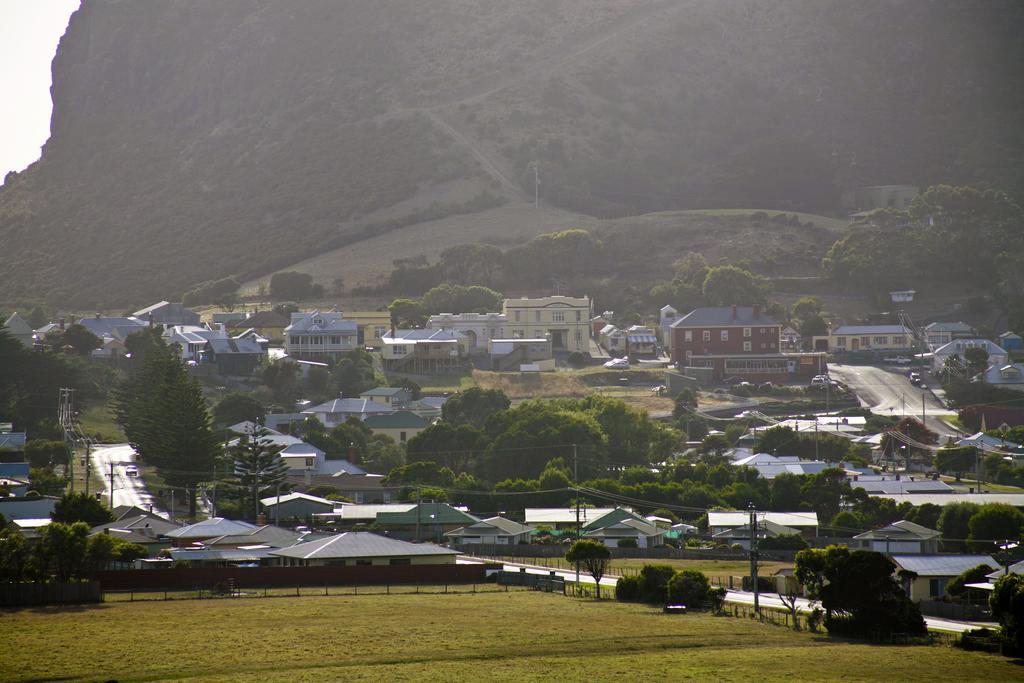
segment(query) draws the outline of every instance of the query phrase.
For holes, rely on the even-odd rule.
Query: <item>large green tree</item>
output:
[[[254,520],[259,513],[259,501],[262,495],[277,492],[286,485],[288,465],[279,456],[282,447],[272,445],[268,438],[269,431],[261,429],[250,435],[242,435],[237,442],[229,451],[233,466],[233,474],[229,484],[234,489],[243,494],[243,509],[251,502],[252,518]]]
[[[766,297],[767,285],[762,279],[741,268],[734,266],[720,266],[709,269],[703,283],[703,295],[709,304],[721,306],[726,305],[748,305],[764,303]]]
[[[82,492],[76,493],[68,493],[64,494],[55,505],[51,518],[56,522],[71,524],[81,521],[91,527],[113,521],[111,514],[94,496]]]
[[[600,582],[609,567],[611,560],[610,550],[601,542],[589,539],[580,539],[573,542],[565,556],[566,561],[579,567],[593,578],[595,584],[597,597],[600,598],[601,590]]]

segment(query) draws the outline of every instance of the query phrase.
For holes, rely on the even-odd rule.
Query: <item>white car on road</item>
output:
[[[614,369],[628,369],[630,366],[629,362],[627,358],[619,358],[617,359],[612,359],[604,363],[604,367]]]

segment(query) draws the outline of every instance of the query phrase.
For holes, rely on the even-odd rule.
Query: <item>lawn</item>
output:
[[[116,421],[114,415],[107,404],[92,404],[83,408],[79,416],[79,422],[83,432],[92,437],[101,443],[123,443],[127,440],[120,426]]]
[[[942,647],[874,646],[831,641],[826,637],[742,619],[695,614],[670,617],[646,606],[572,599],[556,594],[514,592],[485,594],[316,597],[107,604],[69,608],[44,608],[0,612],[0,634],[5,646],[0,677],[9,680],[343,680],[690,680],[699,681],[884,680],[935,681],[955,675],[959,681],[990,681],[1020,679],[1020,667],[1000,657]]]

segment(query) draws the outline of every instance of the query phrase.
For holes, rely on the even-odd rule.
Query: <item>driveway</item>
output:
[[[113,475],[113,499],[110,506],[130,505],[145,509],[151,509],[156,513],[166,517],[167,513],[156,506],[156,501],[147,490],[141,477],[129,477],[126,473],[126,466],[135,462],[136,454],[129,444],[117,444],[115,445],[98,445],[91,452],[92,465],[105,481],[104,495],[109,497],[111,492],[110,479]]]
[[[922,417],[923,412],[926,426],[942,436],[958,434],[939,417],[957,415],[941,404],[927,388],[927,383],[933,379],[925,377],[925,386],[914,386],[908,379],[906,369],[859,365],[846,365],[829,363],[829,374],[850,388],[858,397],[862,405],[881,415]]]

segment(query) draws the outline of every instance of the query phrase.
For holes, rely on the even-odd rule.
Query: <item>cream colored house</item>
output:
[[[469,354],[479,355],[487,353],[489,340],[505,338],[506,316],[500,313],[463,313],[457,314],[444,313],[430,316],[426,325],[427,329],[444,330],[460,333],[466,338]]]
[[[905,325],[862,325],[842,326],[832,330],[829,336],[829,350],[833,352],[848,352],[873,350],[878,351],[912,351],[914,347],[913,333]]]
[[[355,321],[358,327],[358,337],[360,345],[371,347],[375,349],[381,349],[383,345],[382,337],[390,330],[391,318],[389,311],[357,311],[345,313],[345,317],[350,320]]]
[[[592,304],[589,297],[571,297],[558,295],[539,298],[524,298],[504,299],[503,312],[506,317],[506,335],[515,338],[550,338],[554,352],[589,352],[591,335]]]

